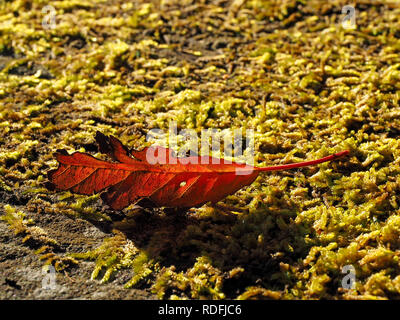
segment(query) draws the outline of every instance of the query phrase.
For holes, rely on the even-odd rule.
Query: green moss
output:
[[[149,258],[145,251],[141,251],[132,261],[131,264],[133,269],[134,275],[125,285],[126,288],[129,288],[137,286],[148,277],[153,273],[154,266],[153,265],[153,261],[149,259]]]
[[[257,300],[261,299],[276,300],[281,298],[281,294],[282,293],[273,291],[258,287],[251,287],[246,289],[246,291],[236,298],[239,300]]]
[[[400,125],[399,88],[400,45],[396,20],[400,13],[398,6],[390,1],[365,1],[357,7],[355,30],[342,29],[341,1],[233,1],[222,7],[216,0],[205,5],[192,1],[136,1],[132,4],[121,1],[18,1],[5,1],[0,8],[0,184],[2,217],[26,245],[39,247],[38,258],[60,270],[77,264],[78,258],[95,261],[92,278],[111,283],[123,268],[132,274],[125,286],[151,290],[162,299],[281,299],[376,299],[399,298],[400,215],[399,140]],[[156,127],[166,131],[174,120],[179,129],[217,129],[222,138],[225,129],[255,129],[255,163],[261,166],[317,158],[345,149],[350,149],[350,157],[300,170],[263,174],[251,185],[226,198],[224,204],[241,208],[234,217],[208,205],[169,217],[163,210],[110,212],[97,196],[77,196],[68,192],[52,195],[43,185],[48,170],[57,166],[53,153],[58,149],[87,152],[102,158],[93,142],[96,130],[117,136],[129,147],[143,148],[147,131]],[[59,244],[25,216],[25,207],[33,214],[66,215],[74,219],[83,219],[108,228],[120,228],[96,248],[69,257],[58,249]],[[42,7],[49,4],[56,8],[56,27],[47,31],[42,26]],[[344,265],[353,265],[356,271],[356,288],[350,291],[341,287]],[[185,144],[181,136],[178,145]]]
[[[34,225],[34,221],[31,219],[25,219],[26,214],[21,211],[18,211],[13,207],[9,205],[4,205],[4,215],[0,216],[0,219],[7,222],[16,236],[23,236],[21,243],[35,247],[42,246],[34,252],[39,256],[39,260],[44,261],[45,265],[53,265],[58,273],[78,263],[75,259],[69,257],[54,253],[54,250],[58,251],[59,245],[56,240],[49,237],[46,231],[39,227]]]
[[[27,225],[30,221],[24,220],[25,216],[25,214],[21,211],[15,211],[17,210],[8,204],[4,206],[4,215],[0,216],[1,220],[6,221],[14,232],[15,235],[20,235],[20,234],[24,235],[28,232]]]
[[[193,267],[185,272],[181,272],[179,273],[175,272],[175,267],[171,267],[162,269],[152,288],[152,291],[157,294],[160,299],[165,298],[166,290],[177,290],[177,292],[187,292],[188,298],[197,299],[224,299],[225,295],[221,292],[223,281],[223,277],[220,271],[212,266],[209,260],[205,257],[199,257]]]
[[[70,257],[77,259],[82,259],[95,260],[96,264],[91,276],[92,280],[101,276],[101,282],[108,282],[113,274],[119,269],[131,267],[135,264],[135,257],[138,251],[133,245],[131,241],[127,240],[123,233],[117,232],[115,236],[110,238],[106,238],[101,246],[95,250],[84,253],[71,253]],[[141,269],[136,266],[136,270]]]

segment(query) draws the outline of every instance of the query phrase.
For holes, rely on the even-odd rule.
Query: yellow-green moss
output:
[[[0,183],[2,218],[27,245],[32,241],[39,246],[38,257],[60,270],[76,264],[78,258],[96,261],[92,278],[111,282],[121,269],[131,270],[131,277],[125,287],[147,288],[163,299],[237,298],[242,299],[361,299],[399,298],[400,211],[399,144],[400,121],[399,90],[400,46],[398,20],[400,9],[393,1],[364,1],[356,6],[356,28],[351,30],[341,27],[343,1],[256,0],[227,2],[223,7],[218,2],[178,1],[78,1],[17,0],[2,2],[0,9]],[[96,130],[117,136],[129,147],[143,148],[147,131],[156,127],[166,131],[173,120],[179,129],[218,129],[222,137],[224,129],[255,129],[255,158],[257,165],[287,163],[320,157],[345,149],[350,150],[350,157],[300,170],[261,174],[253,184],[226,198],[225,204],[241,208],[235,217],[208,206],[170,216],[162,211],[122,211],[126,218],[116,223],[112,212],[103,206],[98,195],[84,197],[67,192],[54,195],[44,187],[46,171],[57,166],[53,153],[58,149],[87,152],[102,158],[93,142]],[[68,256],[55,251],[58,243],[24,216],[24,205],[32,214],[66,215],[74,219],[85,219],[95,224],[119,228],[97,248]],[[344,265],[352,265],[356,271],[356,289],[341,288]],[[56,27],[47,31],[42,26],[44,5],[53,5],[56,11]]]

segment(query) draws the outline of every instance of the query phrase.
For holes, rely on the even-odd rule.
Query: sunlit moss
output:
[[[175,266],[160,270],[160,274],[152,288],[153,292],[157,294],[160,298],[164,298],[166,290],[176,289],[182,292],[188,292],[189,298],[200,299],[222,299],[226,296],[221,291],[223,282],[223,278],[221,272],[213,267],[206,257],[199,257],[193,267],[185,273],[182,272],[178,273],[175,272]]]
[[[347,30],[341,26],[341,1],[258,0],[229,2],[222,6],[213,1],[202,4],[191,1],[79,1],[18,0],[2,2],[0,11],[0,189],[3,199],[2,220],[7,222],[23,244],[38,247],[38,258],[60,270],[76,265],[80,258],[94,261],[93,279],[108,282],[119,276],[119,269],[129,270],[132,277],[124,284],[128,288],[147,288],[162,299],[281,299],[377,299],[400,298],[399,262],[400,238],[399,190],[400,122],[398,17],[400,12],[393,1],[365,1],[357,7],[357,29]],[[255,165],[281,164],[321,157],[345,149],[350,150],[350,156],[340,160],[294,171],[264,173],[251,185],[226,198],[224,203],[239,209],[233,215],[207,205],[172,217],[162,211],[122,211],[126,218],[117,224],[104,208],[98,195],[80,196],[67,192],[54,195],[44,188],[46,171],[57,166],[53,153],[58,149],[86,152],[102,158],[93,141],[96,130],[119,137],[129,147],[142,148],[146,143],[145,134],[155,127],[167,131],[172,120],[180,129],[218,129],[218,137],[223,137],[225,129],[255,129]],[[24,201],[31,214],[63,215],[119,228],[97,248],[67,256],[56,251],[58,244],[24,215]],[[356,289],[342,289],[342,267],[350,264],[356,269]],[[42,26],[44,5],[53,5],[56,10],[56,27],[47,31]]]
[[[90,278],[95,279],[101,276],[101,281],[106,282],[110,280],[110,278],[118,269],[132,267],[135,262],[134,258],[137,254],[138,250],[133,245],[131,241],[127,240],[125,236],[119,232],[113,237],[105,239],[102,245],[95,250],[84,253],[77,253],[71,254],[71,257],[78,259],[82,259],[95,260],[96,265]]]
[[[24,213],[20,211],[15,211],[17,210],[8,204],[4,206],[5,214],[1,216],[1,220],[3,220],[7,222],[10,226],[10,228],[14,230],[15,235],[24,234],[28,233],[27,232],[27,220],[24,220],[25,215]]]

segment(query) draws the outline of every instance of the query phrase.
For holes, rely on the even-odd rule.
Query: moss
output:
[[[4,215],[1,216],[1,220],[3,220],[7,222],[12,230],[13,230],[15,235],[21,235],[19,234],[25,235],[28,231],[27,223],[30,221],[24,220],[25,214],[21,211],[15,211],[17,210],[8,204],[4,206]]]
[[[276,292],[262,288],[258,287],[251,287],[246,289],[246,291],[236,298],[239,300],[260,300],[267,299],[276,300],[281,298],[281,294],[280,292]]]
[[[99,195],[94,195],[90,197],[79,197],[75,202],[68,206],[70,208],[75,211],[77,217],[83,217],[88,220],[93,221],[111,221],[110,217],[107,216],[107,215],[100,212],[93,208],[92,205],[99,199]],[[69,192],[66,196],[70,196]]]
[[[389,299],[399,299],[400,279],[396,273],[400,248],[399,173],[399,50],[398,6],[391,1],[365,1],[357,5],[356,29],[342,29],[341,1],[231,1],[222,6],[218,1],[199,2],[191,1],[134,1],[19,1],[5,1],[0,8],[0,196],[3,206],[1,219],[10,225],[25,247],[33,247],[42,262],[56,264],[58,271],[76,265],[80,258],[94,261],[93,278],[110,283],[124,271],[130,275],[125,287],[151,290],[163,299]],[[148,130],[157,128],[167,131],[172,120],[179,129],[218,129],[218,136],[224,137],[224,129],[255,129],[255,158],[257,166],[284,163],[320,157],[345,149],[351,150],[348,158],[299,170],[263,174],[251,185],[226,198],[224,204],[240,208],[235,216],[208,205],[171,215],[167,211],[127,209],[117,214],[104,206],[98,196],[79,196],[68,193],[52,194],[44,186],[46,171],[57,166],[53,153],[58,149],[87,152],[100,157],[93,138],[97,130],[117,136],[129,147],[143,148]],[[52,219],[66,214],[74,225],[78,219],[84,219],[105,230],[120,229],[109,235],[100,246],[70,256],[60,248],[60,244],[26,216],[43,214]],[[350,264],[356,269],[356,289],[342,289],[342,268]],[[49,4],[56,8],[56,27],[44,31],[42,7]],[[180,136],[179,147],[186,142]]]
[[[75,259],[55,253],[53,251],[59,251],[59,245],[56,240],[48,236],[47,232],[41,228],[34,225],[34,219],[25,219],[26,214],[21,211],[17,211],[14,207],[5,204],[4,209],[5,213],[0,218],[2,220],[6,221],[16,236],[23,236],[21,241],[22,243],[31,247],[41,247],[34,252],[39,256],[39,260],[44,261],[46,265],[53,265],[56,271],[60,272],[73,266],[78,263]]]
[[[125,285],[126,288],[136,287],[137,286],[142,282],[148,278],[153,272],[154,267],[153,265],[153,261],[149,259],[145,251],[141,251],[131,262],[134,274],[134,275]]]
[[[115,236],[110,238],[106,238],[101,246],[95,250],[84,253],[71,253],[71,257],[77,259],[82,259],[95,260],[96,264],[91,276],[92,279],[97,279],[101,274],[101,282],[105,282],[109,281],[111,277],[118,269],[132,267],[135,263],[134,257],[138,251],[133,245],[131,241],[127,240],[125,236],[117,231]]]
[[[152,288],[152,291],[157,294],[159,298],[165,298],[166,290],[177,290],[177,292],[187,292],[188,298],[197,299],[224,299],[225,295],[221,292],[223,281],[223,277],[220,271],[212,266],[208,258],[204,257],[199,257],[191,269],[188,269],[185,273],[181,272],[179,273],[175,272],[175,267],[171,267],[162,269]]]
[[[78,261],[72,257],[59,255],[52,252],[51,252],[40,255],[39,260],[44,261],[44,265],[53,265],[56,271],[59,272],[69,269],[78,265]],[[41,253],[40,251],[37,253]]]

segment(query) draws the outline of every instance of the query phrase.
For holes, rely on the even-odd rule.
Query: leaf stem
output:
[[[291,169],[314,165],[325,162],[334,160],[338,158],[349,154],[349,150],[345,150],[340,152],[318,159],[314,160],[295,163],[282,165],[272,166],[267,167],[257,168],[258,171],[274,171]]]

